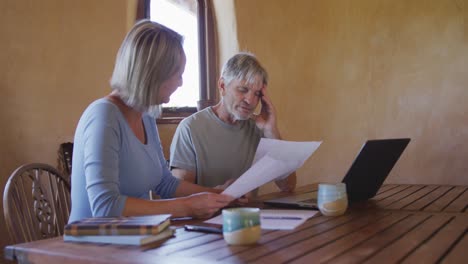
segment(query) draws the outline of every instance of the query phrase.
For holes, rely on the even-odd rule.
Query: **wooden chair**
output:
[[[71,142],[66,142],[61,144],[60,144],[58,152],[58,170],[64,175],[70,184],[70,180],[72,168],[73,143]]]
[[[66,179],[53,167],[49,165],[40,163],[24,164],[18,168],[11,174],[5,187],[3,202],[6,226],[13,243],[20,243],[33,241],[62,235],[64,227],[68,220],[71,207],[70,196],[70,185]]]

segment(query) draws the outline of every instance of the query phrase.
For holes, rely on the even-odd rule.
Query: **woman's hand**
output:
[[[249,193],[246,194],[241,197],[232,201],[231,204],[232,205],[244,205],[248,203],[249,201],[249,197],[253,196]],[[229,179],[222,185],[215,186],[214,189],[218,190],[222,190],[221,192],[223,191],[237,179]]]
[[[224,184],[216,186],[216,187],[213,188],[215,189],[224,190],[236,180],[237,179],[231,179],[227,180]]]
[[[246,195],[244,195],[239,198],[235,200],[231,203],[231,206],[237,206],[235,205],[244,206],[249,202],[249,197]]]
[[[206,192],[202,193],[197,193],[184,198],[185,203],[188,208],[189,215],[196,218],[206,218],[210,217],[214,214],[220,209],[227,206],[231,202],[235,199],[230,196],[226,195]]]

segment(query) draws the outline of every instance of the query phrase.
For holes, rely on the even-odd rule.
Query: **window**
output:
[[[187,58],[186,68],[183,76],[184,84],[171,97],[171,101],[167,104],[163,105],[163,115],[158,119],[158,123],[178,123],[183,118],[197,111],[197,108],[202,109],[215,103],[217,80],[215,63],[214,30],[211,0],[145,0],[145,16],[178,32],[185,37],[184,44],[184,48]]]
[[[183,75],[184,84],[172,94],[170,102],[162,107],[196,107],[199,95],[199,64],[198,41],[198,26],[196,4],[196,0],[184,1],[187,5],[177,3],[181,1],[161,0],[151,0],[150,15],[151,20],[158,22],[176,31],[184,36],[184,48],[187,58],[185,71]]]

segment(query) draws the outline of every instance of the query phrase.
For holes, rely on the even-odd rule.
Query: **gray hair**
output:
[[[158,96],[160,87],[162,83],[170,78],[181,67],[180,63],[185,55],[183,49],[183,37],[176,32],[158,23],[148,20],[141,20],[135,24],[125,38],[118,52],[113,73],[110,81],[110,85],[113,90],[117,90],[122,100],[128,105],[140,111],[148,111],[152,106],[157,105],[159,100]]]
[[[258,77],[260,77],[264,85],[268,84],[268,74],[266,71],[253,54],[246,52],[242,52],[235,55],[228,60],[223,67],[221,75],[227,85],[234,80],[243,80],[249,83],[254,83]]]

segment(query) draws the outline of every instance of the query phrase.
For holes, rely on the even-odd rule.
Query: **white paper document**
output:
[[[295,142],[262,138],[257,149],[252,166],[233,183],[224,190],[222,193],[238,198],[260,186],[274,180],[283,178],[295,171],[304,164],[304,163],[317,149],[320,146],[321,142]]]
[[[279,210],[262,209],[260,215],[261,219],[260,220],[262,229],[279,230],[292,230],[303,223],[308,219],[315,215],[319,211],[313,210]],[[204,222],[206,223],[219,224],[223,224],[222,215],[219,215]]]

